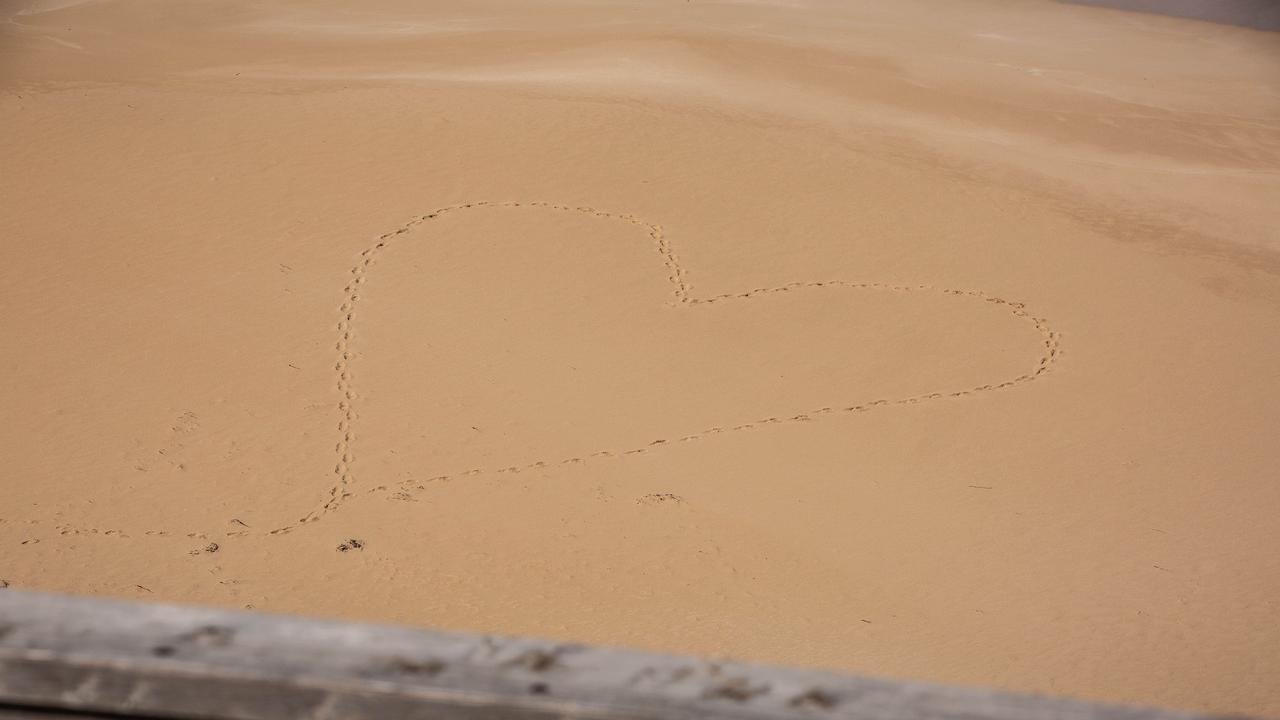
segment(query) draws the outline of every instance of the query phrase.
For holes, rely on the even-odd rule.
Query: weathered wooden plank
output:
[[[552,718],[634,720],[699,718],[921,720],[1190,720],[1195,714],[945,686],[553,642],[262,614],[6,590],[0,592],[0,709],[27,707],[131,716],[252,720],[347,718],[542,720]]]
[[[120,720],[121,716],[117,715],[104,715],[97,713],[82,713],[73,711],[47,710],[24,708],[4,707],[0,706],[0,720]]]

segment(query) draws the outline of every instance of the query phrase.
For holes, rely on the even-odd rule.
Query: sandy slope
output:
[[[0,217],[4,386],[0,577],[11,585],[533,634],[1184,707],[1280,714],[1280,482],[1280,238],[1280,44],[1273,35],[1182,20],[1039,2],[471,2],[21,1],[0,3]]]

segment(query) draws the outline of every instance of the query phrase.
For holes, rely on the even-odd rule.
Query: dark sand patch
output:
[[[1273,31],[1280,30],[1280,3],[1275,0],[1062,0],[1066,2],[1137,12],[1154,13]]]

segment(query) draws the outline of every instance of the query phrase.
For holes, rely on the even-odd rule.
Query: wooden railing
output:
[[[545,641],[19,591],[0,589],[0,718],[203,718],[207,720],[348,719],[454,719],[525,720],[561,718],[652,720],[706,718],[912,720],[1043,720],[1051,719],[1182,720],[1202,716],[1165,710],[1086,703],[1072,700],[881,679]]]

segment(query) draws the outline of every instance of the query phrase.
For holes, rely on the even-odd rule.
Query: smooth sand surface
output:
[[[1280,714],[1280,44],[1274,33],[1050,2],[529,2],[12,0],[0,4],[0,266],[4,377],[0,578],[13,586],[518,633],[1188,708]]]

